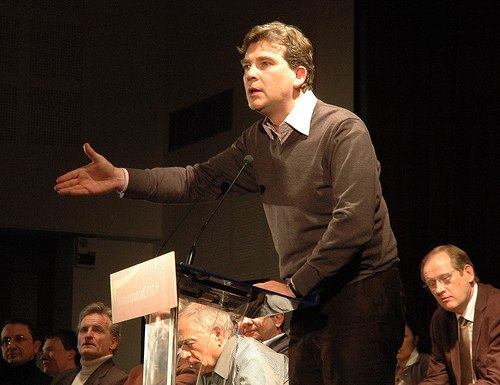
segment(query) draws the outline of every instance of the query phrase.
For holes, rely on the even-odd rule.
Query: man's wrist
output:
[[[294,295],[298,298],[302,298],[302,296],[298,291],[295,286],[292,279],[290,278],[287,283],[287,285]]]
[[[119,170],[120,179],[119,177],[120,183],[120,185],[116,191],[120,197],[123,197],[125,192],[127,189],[129,180],[129,176],[128,171],[124,168],[118,168],[116,169]]]

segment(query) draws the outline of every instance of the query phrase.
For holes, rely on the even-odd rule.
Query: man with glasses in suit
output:
[[[447,384],[468,385],[473,383],[477,385],[500,384],[500,291],[492,286],[480,283],[470,259],[464,251],[453,245],[436,246],[421,262],[421,276],[426,288],[431,292],[440,306],[433,315],[431,325],[432,353],[426,378],[420,385]]]

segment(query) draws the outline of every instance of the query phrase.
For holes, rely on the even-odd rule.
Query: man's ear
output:
[[[224,335],[223,331],[221,327],[217,325],[216,324],[213,328],[213,333],[214,337],[217,342],[219,346],[221,346],[224,336]]]
[[[34,349],[34,351],[36,354],[39,350],[41,346],[41,341],[34,341],[33,345]]]
[[[281,327],[284,321],[285,316],[283,315],[285,314],[281,313],[276,315],[275,316],[275,326],[277,327]]]
[[[116,336],[112,336],[111,341],[110,347],[110,351],[113,352],[118,346],[119,342],[119,338]]]
[[[76,351],[72,349],[66,351],[68,358],[68,360],[74,360],[74,359],[76,355]]]
[[[472,284],[474,282],[475,278],[475,274],[474,270],[472,266],[468,264],[465,264],[463,270],[465,274],[466,274],[468,278],[468,282]]]
[[[294,88],[300,89],[305,82],[306,81],[307,73],[307,69],[303,66],[299,66],[298,68],[294,70],[295,73]]]

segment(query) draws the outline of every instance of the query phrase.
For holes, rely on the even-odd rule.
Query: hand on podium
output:
[[[280,294],[290,297],[294,298],[296,297],[292,290],[290,288],[286,283],[285,283],[272,280],[264,282],[255,284],[254,285],[254,286]]]

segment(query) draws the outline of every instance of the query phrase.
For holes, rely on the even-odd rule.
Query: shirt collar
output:
[[[464,313],[460,315],[460,314],[456,313],[457,319],[458,321],[458,317],[462,316],[464,318],[468,321],[474,323],[474,319],[475,303],[476,305],[478,287],[477,283],[474,283],[472,296],[468,304]]]
[[[318,100],[312,91],[308,89],[299,100],[296,105],[286,118],[282,124],[286,124],[302,134],[308,136],[310,131],[310,126],[312,114]],[[263,127],[270,138],[274,140],[273,132],[275,132],[270,120],[266,117],[263,122]]]
[[[418,348],[414,348],[414,349],[410,355],[406,364],[406,367],[408,367],[418,362],[419,358],[419,353],[417,349]]]
[[[211,377],[213,382],[218,383],[216,379],[217,375],[227,381],[233,361],[232,353],[236,346],[237,342],[237,336],[232,336],[227,340],[219,357],[216,364]]]
[[[82,357],[81,356],[80,363],[82,367],[82,373],[92,373],[103,363],[108,360],[112,358],[113,356],[114,355],[111,354],[91,360],[86,360]]]
[[[285,333],[281,333],[267,340],[261,342],[264,344],[268,346],[274,342],[275,341],[283,337]]]

